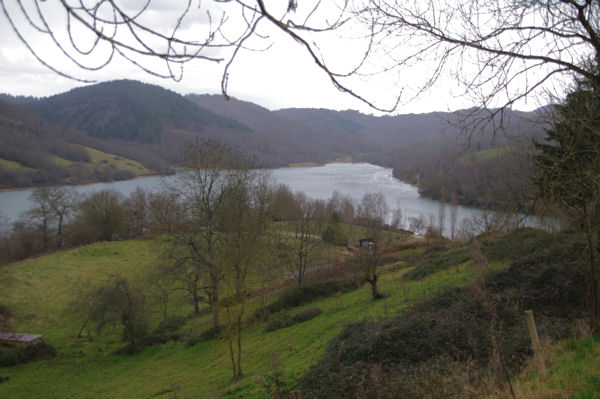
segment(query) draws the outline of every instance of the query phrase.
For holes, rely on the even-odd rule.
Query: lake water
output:
[[[276,182],[286,184],[294,191],[301,191],[312,198],[323,199],[329,199],[335,191],[350,196],[357,204],[366,193],[382,192],[385,197],[391,211],[400,206],[406,226],[408,218],[423,216],[428,223],[431,215],[437,221],[440,207],[440,202],[420,197],[416,187],[404,183],[393,177],[391,169],[365,163],[332,163],[324,166],[312,167],[279,168],[271,170],[271,175]],[[107,189],[117,190],[127,197],[138,187],[147,190],[161,190],[161,182],[170,177],[163,177],[153,176],[124,181],[73,186],[78,192],[85,193]],[[15,221],[20,214],[31,207],[31,202],[29,198],[34,189],[0,191],[0,212],[10,222]],[[470,217],[481,212],[477,209],[459,206],[457,210],[458,226],[462,219]],[[446,220],[449,224],[450,211],[447,206],[446,213]]]

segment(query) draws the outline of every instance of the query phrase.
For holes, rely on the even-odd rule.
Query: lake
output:
[[[324,166],[310,167],[289,167],[272,169],[271,174],[275,182],[288,185],[293,191],[301,191],[310,197],[318,199],[329,199],[335,191],[351,197],[355,203],[359,202],[366,193],[382,192],[385,197],[390,210],[401,208],[406,227],[408,218],[423,216],[427,223],[432,215],[436,221],[438,218],[440,202],[420,197],[417,188],[408,184],[404,183],[393,177],[391,169],[365,163],[332,163]],[[123,181],[73,186],[79,193],[87,193],[104,189],[110,189],[118,191],[127,197],[138,187],[147,190],[161,190],[161,182],[170,177],[152,176]],[[20,214],[31,207],[31,202],[29,198],[34,189],[13,190],[0,192],[0,212],[10,222],[14,222]],[[457,212],[459,226],[462,219],[469,218],[482,212],[477,209],[459,206]],[[446,212],[446,221],[449,225],[450,211],[448,206]]]

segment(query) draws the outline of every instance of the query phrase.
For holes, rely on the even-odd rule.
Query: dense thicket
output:
[[[467,287],[448,289],[425,298],[399,316],[380,320],[367,320],[350,324],[329,344],[321,361],[310,369],[299,384],[307,397],[330,398],[394,397],[419,398],[426,394],[432,398],[463,397],[470,387],[488,383],[490,377],[485,370],[491,370],[492,378],[496,367],[499,384],[503,384],[502,361],[510,374],[517,371],[525,359],[531,355],[531,345],[523,313],[527,308],[534,311],[541,337],[560,338],[568,336],[574,320],[585,316],[585,285],[578,256],[580,246],[566,238],[565,243],[540,256],[533,255],[513,263],[508,269],[487,273],[479,282]]]

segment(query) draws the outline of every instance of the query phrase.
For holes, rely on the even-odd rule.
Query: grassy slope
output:
[[[458,159],[459,162],[463,164],[468,164],[483,160],[489,159],[501,156],[516,151],[513,147],[507,146],[509,147],[493,148],[489,149],[475,152],[465,155]]]
[[[91,164],[88,164],[95,170],[99,170],[108,166],[112,166],[117,170],[125,170],[133,173],[137,176],[152,174],[152,171],[136,161],[100,151],[89,147],[81,146],[90,154]],[[0,159],[0,168],[16,170],[21,170],[31,172],[35,172],[37,169],[26,167],[17,162]],[[55,155],[50,155],[50,160],[60,167],[67,167],[75,163],[73,162]]]
[[[66,312],[67,304],[74,297],[75,286],[84,280],[103,281],[109,274],[120,273],[129,277],[139,276],[140,266],[151,259],[150,241],[127,241],[96,244],[14,264],[2,270],[0,285],[4,303],[14,312],[16,328],[21,332],[40,333],[61,353],[57,358],[7,369],[0,369],[0,376],[10,376],[10,381],[0,384],[0,397],[23,398],[37,397],[118,398],[143,397],[168,397],[174,389],[184,395],[200,394],[215,397],[231,392],[230,396],[265,397],[261,381],[273,352],[277,352],[284,362],[286,378],[291,383],[301,376],[306,369],[319,358],[330,339],[337,334],[345,323],[368,317],[378,317],[398,312],[422,295],[441,286],[463,284],[471,277],[465,268],[459,274],[454,270],[443,271],[421,281],[406,282],[401,279],[407,269],[397,269],[392,264],[380,279],[381,291],[389,293],[390,297],[383,301],[369,301],[370,292],[367,285],[356,291],[307,305],[321,307],[323,314],[308,322],[268,333],[264,332],[264,323],[250,326],[244,334],[246,378],[236,384],[232,384],[227,348],[224,341],[215,340],[187,349],[183,343],[170,343],[158,348],[150,348],[135,356],[109,356],[110,352],[122,345],[118,328],[98,336],[92,342],[75,338],[79,327],[78,319]],[[184,328],[198,330],[208,327],[209,317],[197,318]],[[258,307],[258,298],[251,298],[247,315]],[[191,306],[185,305],[178,310],[183,314],[191,311]]]
[[[92,164],[94,168],[98,168],[104,165],[112,165],[119,170],[125,170],[133,172],[137,176],[151,173],[151,171],[140,163],[136,161],[100,151],[89,147],[84,147],[90,155]]]
[[[600,398],[600,336],[577,339],[570,339],[545,348],[544,355],[548,376],[546,380],[541,380],[535,364],[532,358],[519,377],[513,382],[515,394],[518,398],[537,399],[561,399],[565,398],[580,399],[595,399]],[[497,399],[510,397],[510,393],[506,390],[489,397],[488,399]]]
[[[321,308],[324,313],[314,319],[297,325],[268,333],[264,333],[265,323],[249,326],[244,333],[244,362],[245,378],[232,384],[226,341],[214,340],[188,348],[182,343],[169,343],[160,347],[149,348],[134,356],[117,356],[108,354],[122,345],[118,329],[101,334],[92,341],[74,338],[79,328],[79,321],[64,310],[75,293],[75,285],[84,280],[103,281],[109,274],[118,273],[139,280],[141,266],[152,259],[152,241],[125,241],[92,245],[10,265],[0,272],[1,301],[13,311],[16,327],[20,332],[41,333],[60,351],[57,358],[0,370],[0,377],[7,376],[11,379],[0,384],[0,398],[109,398],[154,397],[158,398],[183,397],[268,397],[261,382],[274,351],[283,360],[285,377],[290,385],[299,378],[308,367],[319,359],[329,341],[337,334],[345,323],[369,317],[382,317],[396,314],[425,294],[444,286],[465,284],[473,276],[468,261],[462,268],[451,267],[419,280],[407,281],[401,277],[410,270],[415,258],[424,249],[414,248],[388,257],[389,262],[380,278],[380,291],[391,294],[386,300],[371,302],[369,287],[326,299],[304,306]],[[544,385],[525,372],[515,387],[522,397],[559,397],[566,392],[581,392],[580,399],[593,397],[585,393],[598,386],[600,341],[590,339],[564,344],[556,350],[549,367],[550,379]],[[189,331],[201,331],[209,326],[209,316],[194,319],[183,328]],[[249,299],[247,315],[251,314],[259,305],[257,297]],[[176,307],[179,314],[189,314],[192,306],[186,304]],[[497,262],[490,265],[493,269],[505,266],[507,262]],[[582,374],[584,379],[577,385],[574,381]],[[551,391],[557,395],[532,394]]]
[[[24,166],[17,162],[3,159],[0,158],[0,169],[5,168],[3,169],[12,170],[21,170],[31,172],[37,170],[35,169]]]

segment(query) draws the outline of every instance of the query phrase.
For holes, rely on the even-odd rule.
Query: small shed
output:
[[[357,247],[362,248],[373,249],[375,245],[374,240],[370,238],[362,238],[358,240],[356,244]]]
[[[0,333],[0,345],[5,345],[23,349],[29,347],[42,343],[42,335],[34,334],[8,333]]]

